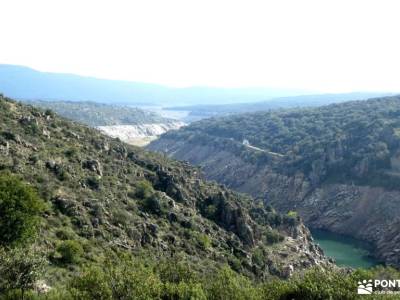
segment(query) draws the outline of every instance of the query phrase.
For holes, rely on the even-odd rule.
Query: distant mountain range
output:
[[[306,91],[264,88],[217,88],[205,87],[171,88],[159,85],[146,83],[101,79],[70,74],[65,74],[41,72],[27,67],[21,66],[0,64],[0,92],[8,96],[20,99],[61,100],[80,101],[91,101],[108,103],[169,105],[167,106],[206,104],[221,104],[262,101],[271,98],[303,94]]]

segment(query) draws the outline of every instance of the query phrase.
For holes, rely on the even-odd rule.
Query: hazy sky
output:
[[[159,83],[172,86],[206,85],[211,86],[258,86],[292,88],[329,92],[337,92],[363,90],[376,91],[400,91],[400,27],[399,23],[400,1],[371,0],[314,0],[277,0],[273,1],[197,0],[124,1],[80,0],[0,0],[0,63],[27,65],[40,70],[73,73],[108,78]]]

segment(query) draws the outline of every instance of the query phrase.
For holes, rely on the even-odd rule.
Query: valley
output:
[[[281,212],[296,211],[310,228],[321,229],[349,236],[372,243],[375,257],[389,265],[400,267],[399,252],[400,236],[398,232],[400,225],[400,196],[398,188],[397,161],[399,142],[398,136],[400,104],[398,97],[388,97],[332,105],[319,108],[248,114],[206,120],[195,123],[178,131],[165,134],[149,145],[149,149],[163,152],[172,157],[200,166],[208,178],[250,195],[276,207]],[[246,138],[251,145],[284,155],[280,157],[248,148],[241,142]]]

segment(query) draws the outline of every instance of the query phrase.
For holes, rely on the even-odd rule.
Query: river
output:
[[[370,268],[380,263],[372,258],[369,254],[371,250],[371,246],[364,242],[350,237],[322,230],[313,229],[311,232],[315,241],[324,251],[326,256],[333,258],[338,266],[345,266],[355,268]]]

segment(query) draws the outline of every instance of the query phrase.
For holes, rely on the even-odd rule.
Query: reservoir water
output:
[[[380,263],[370,256],[371,246],[366,243],[356,239],[327,231],[314,229],[315,230],[311,230],[312,235],[316,243],[323,249],[326,256],[333,258],[338,266],[346,266],[356,268],[369,268]]]

